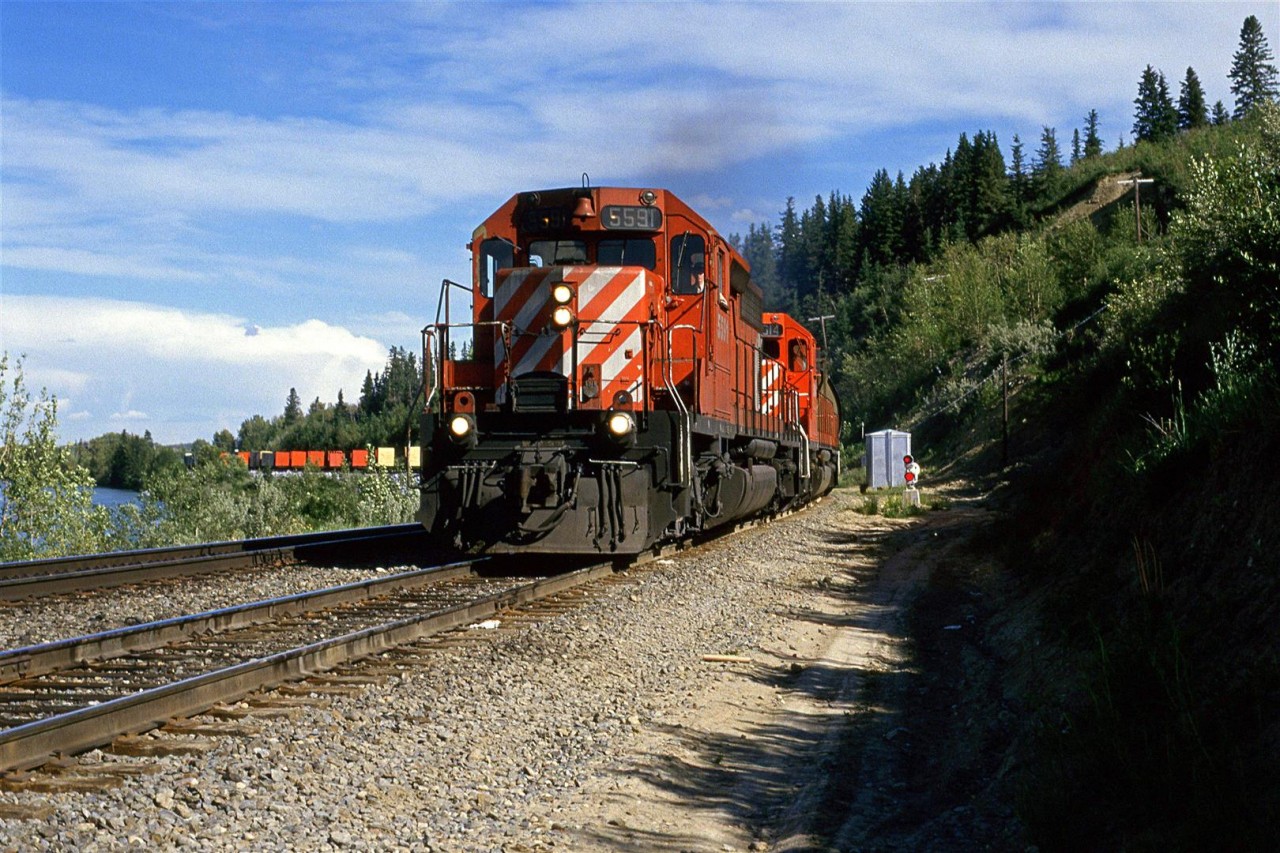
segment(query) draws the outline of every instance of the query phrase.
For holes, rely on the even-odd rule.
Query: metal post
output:
[[[1140,199],[1140,185],[1154,183],[1154,179],[1152,179],[1137,177],[1139,178],[1118,181],[1119,184],[1133,184],[1135,192],[1135,218],[1136,240],[1140,244],[1142,239],[1141,224]]]
[[[1002,426],[1002,467],[1007,467],[1009,463],[1008,441],[1009,435],[1008,431],[1009,411],[1008,404],[1007,353],[1002,356],[1002,365],[1001,369],[1003,405]]]
[[[828,346],[826,328],[826,321],[830,319],[834,319],[836,315],[825,315],[817,317],[812,317],[808,318],[808,322],[819,322],[821,327],[824,353],[826,351]]]

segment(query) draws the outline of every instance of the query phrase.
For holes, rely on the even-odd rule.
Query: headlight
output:
[[[553,301],[560,305],[566,305],[572,300],[574,293],[572,287],[565,283],[558,283],[552,289],[551,293]]]
[[[570,325],[574,319],[572,310],[568,306],[560,305],[553,310],[552,317],[552,322],[557,326],[562,328]]]
[[[631,433],[634,429],[634,421],[630,415],[624,412],[615,412],[609,416],[607,423],[607,427],[611,435],[618,437],[622,437]]]
[[[463,440],[471,433],[474,427],[473,422],[469,416],[460,414],[453,417],[449,423],[449,430],[452,437],[456,440]]]

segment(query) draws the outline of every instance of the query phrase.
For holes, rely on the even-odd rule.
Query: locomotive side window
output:
[[[794,372],[800,372],[808,369],[809,361],[809,352],[807,343],[799,339],[794,339],[790,342],[789,349],[789,369]]]
[[[653,241],[648,239],[605,239],[598,243],[596,264],[607,266],[643,266],[653,271],[656,266],[656,247]]]
[[[762,351],[765,357],[776,361],[780,359],[780,341],[776,338],[764,338],[762,342]]]
[[[514,267],[514,245],[505,239],[497,238],[491,238],[482,242],[478,267],[478,273],[481,295],[487,298],[493,297],[493,283],[498,269]]]
[[[579,264],[586,263],[587,258],[585,242],[577,240],[543,240],[530,243],[529,250],[530,265],[539,267],[546,266],[568,264]]]
[[[686,232],[671,239],[671,290],[677,294],[694,294],[702,292],[705,275],[705,242],[701,235]]]

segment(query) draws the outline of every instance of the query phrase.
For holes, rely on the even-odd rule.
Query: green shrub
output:
[[[102,549],[107,541],[110,517],[106,509],[93,505],[93,479],[88,471],[72,461],[67,451],[56,444],[57,400],[44,392],[35,400],[25,385],[21,359],[11,367],[8,353],[0,354],[0,562],[95,552]]]

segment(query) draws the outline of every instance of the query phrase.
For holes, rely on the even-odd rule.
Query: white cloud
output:
[[[33,270],[63,272],[79,275],[108,276],[122,276],[145,279],[192,282],[206,279],[208,275],[158,263],[129,252],[116,255],[87,249],[32,246],[14,246],[5,250],[4,259],[5,266]]]
[[[31,383],[43,385],[61,399],[74,394],[76,404],[69,438],[89,437],[117,428],[120,420],[150,431],[160,441],[177,441],[210,436],[220,428],[237,429],[241,420],[253,414],[278,415],[291,387],[305,399],[335,400],[339,389],[354,398],[367,370],[379,371],[385,364],[387,349],[378,341],[314,319],[287,326],[258,323],[258,334],[246,335],[247,319],[223,314],[199,313],[155,305],[98,299],[5,295],[0,301],[0,338],[11,352],[26,352],[26,369]]]
[[[355,394],[366,369],[381,369],[388,343],[416,347],[421,326],[433,318],[439,278],[466,274],[459,246],[487,208],[523,188],[567,185],[585,170],[596,183],[694,183],[690,199],[716,221],[740,226],[775,218],[788,194],[802,200],[837,189],[858,198],[874,167],[911,169],[941,155],[962,131],[997,130],[1007,153],[1013,131],[1032,149],[1042,125],[1057,126],[1060,143],[1096,107],[1108,147],[1132,124],[1132,101],[1143,65],[1161,67],[1174,89],[1189,65],[1197,69],[1209,99],[1230,102],[1225,76],[1244,16],[1259,13],[1270,39],[1280,38],[1275,4],[1192,3],[585,3],[496,5],[367,3],[358,17],[342,6],[140,6],[134,12],[164,29],[180,18],[211,38],[271,40],[273,49],[220,73],[255,90],[254,98],[194,88],[171,89],[160,76],[145,94],[104,104],[3,89],[1,240],[8,296],[1,294],[3,347],[30,352],[29,370],[60,395],[76,395],[76,429],[105,431],[110,413],[147,412],[161,433],[183,440],[237,423],[246,413],[278,413],[291,386],[306,399]],[[16,296],[72,291],[124,296],[136,301]]]

